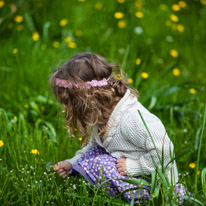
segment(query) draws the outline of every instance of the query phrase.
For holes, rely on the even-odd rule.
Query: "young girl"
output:
[[[113,69],[117,69],[122,77],[122,71],[118,65],[107,63],[104,58],[96,54],[84,52],[76,55],[71,58],[60,68],[51,74],[50,81],[57,99],[63,106],[66,113],[66,126],[73,135],[76,128],[83,136],[83,148],[77,152],[73,158],[59,162],[53,168],[61,177],[65,178],[74,171],[79,173],[88,181],[92,184],[97,184],[105,180],[112,179],[105,186],[110,195],[115,196],[126,189],[138,186],[131,184],[116,179],[129,179],[131,175],[138,179],[146,179],[140,176],[142,174],[150,177],[151,173],[155,170],[154,160],[159,168],[161,168],[161,162],[158,156],[158,152],[162,160],[162,152],[164,152],[164,168],[171,159],[171,154],[173,154],[173,144],[169,138],[161,121],[154,115],[147,110],[137,99],[138,93],[136,90],[129,88],[124,80],[113,73]],[[178,174],[175,161],[166,168],[169,181],[175,186],[178,196],[186,194],[183,186],[178,183]],[[137,202],[148,201],[150,193],[149,186],[143,185],[138,194],[135,190],[124,193],[124,197],[130,202],[134,195]],[[150,137],[138,111],[139,110],[146,123],[154,141]],[[180,198],[178,200],[180,204],[184,200]]]

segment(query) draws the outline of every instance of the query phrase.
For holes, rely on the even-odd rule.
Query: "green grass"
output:
[[[180,182],[186,186],[202,204],[206,204],[205,171],[206,166],[204,114],[206,86],[205,76],[206,72],[205,58],[206,40],[206,6],[199,1],[188,1],[186,7],[176,12],[171,9],[172,4],[179,1],[138,1],[135,7],[135,1],[126,0],[123,4],[113,1],[104,0],[79,2],[75,0],[63,1],[18,1],[13,2],[12,13],[8,1],[0,10],[0,33],[1,37],[0,62],[0,139],[5,143],[0,148],[0,205],[119,205],[128,204],[116,198],[111,197],[104,191],[87,184],[81,177],[74,177],[64,180],[52,172],[52,165],[59,161],[72,157],[80,147],[79,134],[77,133],[76,140],[72,140],[64,128],[64,116],[58,113],[56,101],[48,85],[48,79],[51,72],[76,53],[84,51],[88,51],[102,55],[110,62],[115,61],[121,65],[128,77],[132,78],[133,82],[130,86],[137,88],[140,93],[139,101],[141,102],[162,120],[174,145],[177,165],[180,176]],[[150,205],[163,201],[163,194],[167,194],[164,187],[153,183],[153,190],[161,192],[150,201]],[[116,11],[124,12],[125,29],[118,28],[118,20],[113,17]],[[170,14],[176,14],[180,21],[169,26],[164,23],[170,19]],[[63,39],[68,36],[78,45],[75,49],[69,48]],[[179,54],[177,58],[170,57],[170,49],[176,49]],[[13,18],[18,15],[24,16],[22,23],[16,23]],[[64,18],[68,19],[68,24],[64,27],[59,26],[59,21]],[[38,41],[32,41],[32,33],[37,31],[40,37]],[[144,18],[138,19],[135,15],[136,10],[144,12]],[[184,28],[184,33],[174,29],[178,24],[182,24]],[[174,68],[179,68],[180,76],[174,76],[172,72]],[[141,76],[142,71],[148,73],[149,78],[144,80]],[[97,10],[94,5],[98,2],[102,4],[102,8]],[[39,155],[31,154],[31,149],[38,149]],[[196,168],[190,168],[188,163],[196,163]],[[59,42],[59,48],[52,47],[55,41]],[[138,66],[135,62],[138,57],[142,60]],[[192,203],[188,202],[183,205],[200,205],[197,203]],[[23,31],[18,31],[19,25],[23,25]],[[143,33],[139,34],[135,31],[143,29]],[[82,30],[82,36],[76,31]],[[195,89],[195,93],[191,93],[191,88]],[[197,175],[198,170],[203,173]]]

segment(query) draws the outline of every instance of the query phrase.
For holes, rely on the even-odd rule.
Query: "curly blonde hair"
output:
[[[61,67],[52,73],[50,77],[50,83],[52,87],[57,100],[57,101],[61,103],[63,107],[66,114],[66,126],[72,135],[74,135],[76,129],[82,134],[83,138],[83,146],[87,144],[89,135],[90,135],[92,126],[98,124],[98,135],[102,137],[105,133],[107,128],[107,123],[112,112],[114,108],[119,101],[124,95],[128,88],[134,95],[138,96],[138,91],[134,89],[128,87],[124,78],[122,69],[115,63],[109,64],[103,57],[99,55],[87,52],[79,53],[71,58]],[[104,78],[110,78],[106,86],[86,88],[87,87],[76,88],[74,84],[94,80],[101,80]],[[55,85],[55,79],[56,78],[68,81],[73,86],[70,88],[65,88]],[[113,72],[113,69],[116,69],[119,74],[118,78],[117,73]]]

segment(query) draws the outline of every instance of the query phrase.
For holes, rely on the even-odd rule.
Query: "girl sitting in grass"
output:
[[[85,52],[77,54],[71,58],[60,68],[53,73],[50,78],[50,82],[53,88],[57,101],[61,103],[66,114],[66,124],[69,131],[74,135],[75,128],[83,135],[83,148],[77,152],[73,158],[58,162],[53,168],[61,177],[66,178],[70,173],[79,172],[90,184],[98,184],[106,180],[111,179],[105,186],[110,195],[116,196],[126,189],[137,187],[137,185],[124,182],[118,179],[128,179],[132,177],[138,179],[143,179],[148,182],[150,182],[149,178],[155,169],[154,161],[160,169],[161,167],[161,159],[164,159],[164,165],[166,173],[171,184],[173,184],[178,196],[185,195],[185,189],[181,184],[177,184],[178,180],[178,173],[175,161],[166,167],[170,160],[173,153],[173,144],[169,138],[161,121],[154,115],[147,110],[138,100],[138,92],[134,89],[128,87],[122,76],[122,69],[116,64],[110,64],[106,62],[104,58],[99,55]],[[129,202],[135,196],[135,202],[140,203],[149,200],[150,192],[150,187],[147,185],[142,185],[140,189],[127,192],[123,195]],[[151,138],[141,118],[141,114],[151,134]],[[113,71],[115,68],[120,74],[120,79]],[[178,202],[182,203],[183,199],[179,197]],[[164,158],[161,156],[164,152]]]

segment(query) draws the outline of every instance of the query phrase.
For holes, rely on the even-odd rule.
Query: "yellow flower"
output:
[[[100,10],[102,7],[102,3],[101,2],[97,2],[95,5],[95,9]]]
[[[202,5],[206,5],[206,0],[200,0],[200,2]]]
[[[187,5],[185,1],[179,1],[178,3],[181,8],[185,8]]]
[[[71,41],[71,37],[65,37],[64,40],[67,44],[68,43]]]
[[[74,42],[70,42],[66,45],[70,48],[76,48],[77,46],[78,45]]]
[[[118,22],[118,27],[122,29],[126,28],[127,25],[125,20],[121,20],[119,21]]]
[[[0,7],[1,9],[4,5],[5,4],[4,1],[0,1]]]
[[[184,26],[181,24],[177,24],[177,30],[180,32],[184,32]]]
[[[166,20],[165,24],[168,26],[171,26],[172,24],[170,20]]]
[[[121,79],[121,75],[119,73],[115,75],[117,76],[117,79]]]
[[[164,11],[166,11],[168,8],[166,4],[160,4],[160,9]]]
[[[75,31],[76,36],[80,36],[79,37],[83,35],[83,32],[80,30],[76,30],[78,31]]]
[[[31,152],[32,153],[36,155],[40,154],[38,153],[40,152],[36,149],[32,149]]]
[[[118,3],[124,3],[126,1],[124,0],[117,0]]]
[[[131,85],[133,83],[133,79],[131,78],[129,78],[128,81]]]
[[[12,51],[13,54],[17,54],[18,53],[18,49],[16,48],[15,47]]]
[[[176,11],[180,11],[181,8],[180,7],[178,4],[173,4],[172,6],[172,10]]]
[[[190,163],[189,166],[190,168],[194,169],[196,166],[196,164],[194,163]]]
[[[170,17],[171,21],[176,22],[180,21],[179,20],[178,16],[174,15],[176,14],[171,14]]]
[[[32,40],[34,41],[38,41],[39,39],[39,33],[38,32],[34,32],[32,35]]]
[[[191,94],[195,94],[197,91],[193,88],[192,88],[189,90]]]
[[[29,108],[29,106],[30,105],[26,104],[25,103],[24,108],[28,109],[26,108]]]
[[[180,74],[180,70],[178,68],[174,68],[172,71],[173,75],[175,76],[179,76]]]
[[[18,25],[17,28],[18,31],[22,31],[24,27],[23,25]]]
[[[59,23],[60,26],[63,27],[67,25],[68,21],[67,19],[62,19]]]
[[[144,16],[145,15],[141,12],[139,11],[135,13],[135,16],[138,18],[143,18]]]
[[[170,49],[170,54],[173,58],[177,58],[178,56],[179,55],[177,50],[173,49],[171,51]]]
[[[147,79],[149,76],[149,74],[145,72],[143,72],[142,71],[141,76],[143,79]]]
[[[15,22],[20,23],[23,21],[23,17],[19,15],[14,18]]]
[[[141,64],[141,59],[139,58],[136,59],[136,64],[139,65]]]
[[[200,174],[200,170],[198,170],[197,173],[198,176]]]
[[[82,137],[77,138],[80,140],[78,141],[82,141]]]
[[[0,146],[1,148],[4,144],[4,143],[1,139],[0,141]]]
[[[14,116],[14,120],[17,120],[17,118],[18,117]]]
[[[58,41],[54,41],[53,43],[53,47],[56,48],[58,48],[60,44],[59,43]]]
[[[124,16],[125,15],[121,12],[115,12],[114,15],[115,18],[118,19],[122,19]]]

